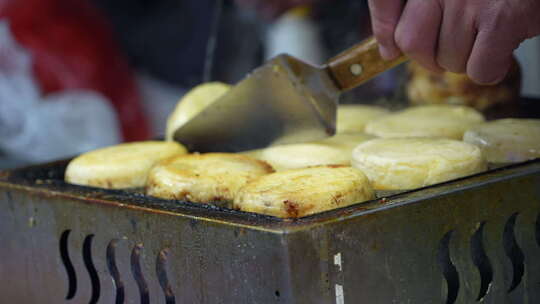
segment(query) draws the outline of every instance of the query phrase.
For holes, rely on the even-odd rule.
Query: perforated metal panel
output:
[[[353,206],[294,221],[290,221],[180,202],[154,199],[138,194],[66,185],[61,181],[65,162],[0,174],[0,299],[8,299],[10,303],[349,303],[540,303],[540,160]]]

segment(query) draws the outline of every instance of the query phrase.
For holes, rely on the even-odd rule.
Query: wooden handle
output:
[[[383,59],[380,55],[377,42],[374,37],[370,37],[333,58],[328,61],[327,67],[338,86],[342,91],[346,91],[356,87],[379,74],[406,61],[407,57],[403,55],[393,60],[387,61]]]

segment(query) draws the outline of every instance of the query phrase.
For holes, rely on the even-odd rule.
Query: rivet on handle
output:
[[[350,66],[350,71],[354,76],[358,76],[362,74],[363,70],[363,68],[361,64],[355,63]]]

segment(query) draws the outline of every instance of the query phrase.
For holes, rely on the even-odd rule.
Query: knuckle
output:
[[[499,35],[502,33],[506,33],[511,32],[513,37],[517,38],[521,36],[523,31],[521,24],[524,23],[514,16],[514,8],[508,5],[508,1],[500,1],[500,2],[487,9],[483,12],[479,13],[476,19],[476,25],[479,30],[490,33],[494,35]]]
[[[372,15],[372,22],[373,22],[379,26],[384,27],[395,27],[396,23],[397,20],[395,20],[390,16],[385,14],[375,13],[373,14]]]
[[[397,45],[401,50],[403,52],[407,54],[412,54],[417,53],[420,51],[420,47],[421,43],[412,35],[403,32],[398,30],[396,33],[395,37],[395,41]]]
[[[394,43],[394,34],[395,28],[393,25],[382,23],[378,23],[374,22],[374,34],[380,44],[387,45],[393,45]]]

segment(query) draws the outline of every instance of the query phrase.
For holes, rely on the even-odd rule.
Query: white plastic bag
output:
[[[86,90],[68,90],[46,96],[41,95],[39,87],[34,80],[32,73],[31,56],[26,50],[17,44],[10,31],[6,21],[0,21],[0,150],[9,156],[28,162],[43,162],[67,157],[101,147],[115,144],[120,142],[121,137],[116,115],[109,102],[100,94]]]

